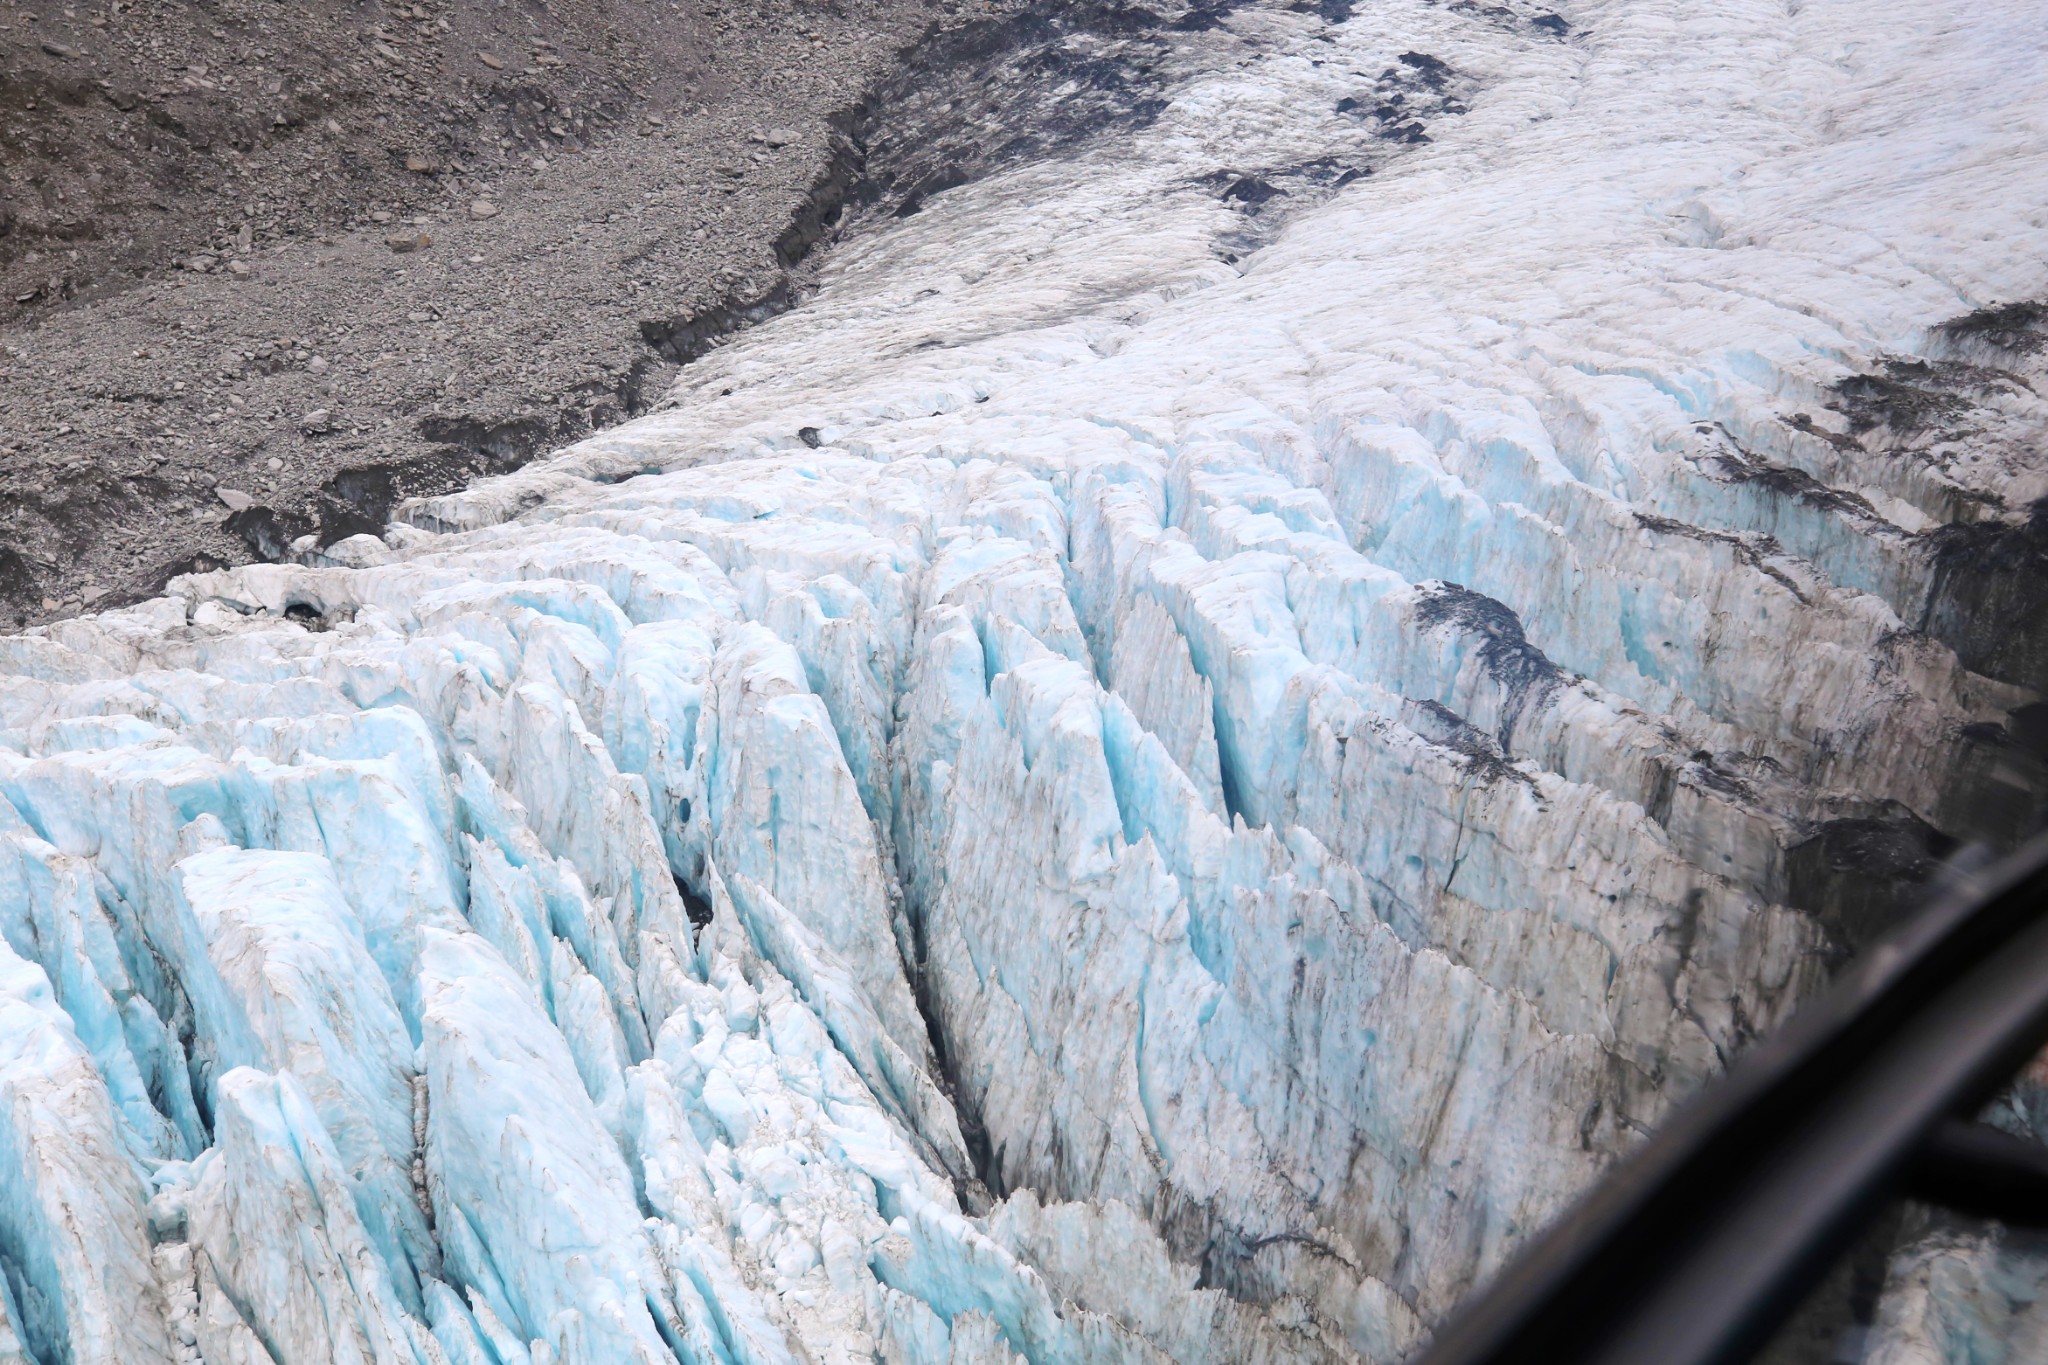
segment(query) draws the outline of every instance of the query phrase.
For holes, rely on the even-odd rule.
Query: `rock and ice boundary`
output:
[[[1549,10],[1396,1],[1120,14],[1166,32],[1158,106],[1111,135],[946,191],[838,250],[806,305],[690,365],[664,411],[295,562],[179,579],[167,599],[0,639],[0,1361],[86,1362],[1389,1362],[1681,1097],[1789,1009],[1876,912],[1842,850],[2013,832],[2039,799],[2034,506],[2048,491],[2039,299],[2048,295],[2048,42],[2035,6],[1608,0]],[[1923,1258],[1887,1303],[1901,1361],[1973,1328]]]

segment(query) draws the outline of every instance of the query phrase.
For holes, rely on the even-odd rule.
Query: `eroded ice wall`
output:
[[[691,365],[665,412],[290,563],[180,579],[165,600],[0,639],[0,1351],[39,1361],[1388,1361],[1884,918],[1854,855],[1924,858],[1942,838],[2008,834],[2031,817],[2042,775],[2023,742],[2041,656],[1977,624],[1987,604],[2030,610],[2028,511],[2044,487],[2040,330],[2015,302],[2048,294],[2042,33],[2025,7],[1611,3],[1567,10],[1243,7],[1162,19],[1160,105],[1107,138],[952,189],[842,247],[806,305]]]

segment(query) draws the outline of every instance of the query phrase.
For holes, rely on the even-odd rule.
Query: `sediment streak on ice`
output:
[[[1843,377],[1942,347],[1935,323],[2043,289],[2041,34],[2028,9],[1611,3],[1573,7],[1568,37],[1524,14],[1388,5],[1346,19],[1251,7],[1190,45],[1168,109],[1128,139],[954,191],[844,249],[807,306],[692,365],[669,410],[295,563],[180,579],[167,599],[0,640],[0,1356],[40,1360],[706,1361],[1387,1360],[1816,979],[1823,930],[1789,907],[1787,852],[1821,819],[1902,809],[1949,828],[1983,734],[2025,697],[1915,631],[1936,570],[1925,532],[1995,491],[2017,508],[2048,489],[2015,433],[2039,428],[2039,399],[1995,378],[1967,391],[1975,440],[1878,454],[1827,404]],[[1909,1286],[1892,1317],[1936,1316]]]

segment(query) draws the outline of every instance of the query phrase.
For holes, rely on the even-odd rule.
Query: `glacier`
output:
[[[2041,811],[2039,596],[2001,566],[2048,488],[2042,346],[2021,304],[2048,292],[2048,40],[2033,6],[1594,0],[1548,9],[1386,3],[1173,11],[1154,115],[1054,155],[1001,166],[841,241],[803,305],[693,362],[658,412],[454,495],[408,502],[384,535],[299,543],[290,561],[180,577],[161,599],[0,638],[0,1362],[719,1362],[1391,1362],[1743,1045],[1784,1018],[1880,915],[1830,848],[1837,835],[2010,839]],[[2002,1331],[2037,1341],[2025,1264],[1949,1230],[1900,1255],[1880,1320],[1886,1362],[1960,1359]]]

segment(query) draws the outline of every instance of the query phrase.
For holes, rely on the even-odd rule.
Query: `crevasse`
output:
[[[660,413],[291,562],[177,579],[167,598],[0,639],[0,1361],[732,1362],[1393,1361],[1609,1162],[1819,981],[1844,931],[1803,894],[1816,828],[1854,819],[1981,834],[2040,777],[2003,737],[2034,681],[1927,628],[1946,522],[2011,520],[2047,491],[2034,361],[1943,324],[2048,289],[2043,32],[2030,8],[1597,0],[1565,15],[1396,1],[1346,15],[1249,6],[1187,43],[1156,121],[946,193],[839,248],[806,305],[693,364]],[[1930,1359],[1982,1324],[1957,1307],[1993,1252],[1903,1260],[1886,1319],[1896,1360]],[[1947,384],[1935,430],[1855,406],[1870,374]]]

